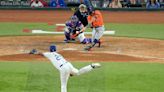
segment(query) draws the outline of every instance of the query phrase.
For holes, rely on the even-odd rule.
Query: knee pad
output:
[[[70,33],[70,31],[67,27],[66,29],[65,27],[64,32]]]
[[[86,44],[86,43],[87,42],[85,38],[81,43]]]
[[[90,38],[85,38],[81,43],[85,44],[90,43],[92,43],[92,39]]]

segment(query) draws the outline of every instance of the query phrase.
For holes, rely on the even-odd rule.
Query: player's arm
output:
[[[90,15],[87,17],[88,23],[87,27],[88,25],[88,27],[93,28],[93,22],[96,21],[96,18],[94,14]]]
[[[86,28],[87,27],[82,26],[84,25],[82,23],[79,28],[80,28],[80,31],[76,31],[76,34],[72,35],[71,38],[75,38],[76,37],[80,34],[83,33]]]
[[[78,32],[80,33],[85,32],[83,31],[87,28],[83,26],[85,25],[81,24],[80,29],[82,29]]]
[[[43,53],[35,49],[33,49],[28,53],[31,54],[32,54],[44,56]]]
[[[92,17],[90,14],[87,18],[88,22],[88,26],[89,25],[93,22]]]

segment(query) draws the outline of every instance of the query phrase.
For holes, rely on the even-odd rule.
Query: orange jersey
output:
[[[93,15],[89,15],[88,18],[88,22],[92,24],[92,27],[97,27],[105,25],[104,24],[102,15],[100,11],[98,10],[97,9]]]

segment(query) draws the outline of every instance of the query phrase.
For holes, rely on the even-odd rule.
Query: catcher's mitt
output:
[[[36,49],[32,49],[29,53],[30,54],[37,54],[37,50]]]
[[[74,39],[80,34],[84,32],[81,32],[77,31],[76,34],[71,35],[71,38]]]

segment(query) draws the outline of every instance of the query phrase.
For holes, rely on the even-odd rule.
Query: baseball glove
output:
[[[76,31],[76,34],[71,35],[71,38],[74,39],[80,34],[84,32]]]
[[[32,49],[29,53],[30,54],[37,54],[37,50],[36,49]]]

